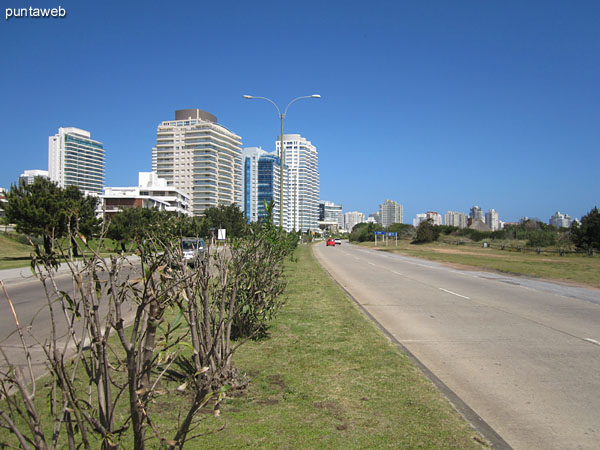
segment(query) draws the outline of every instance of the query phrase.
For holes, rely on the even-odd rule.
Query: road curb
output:
[[[491,448],[501,450],[512,450],[511,446],[480,416],[470,407],[451,389],[422,363],[416,356],[390,333],[387,330],[368,310],[364,308],[348,290],[336,280],[323,264],[314,250],[314,243],[311,251],[313,256],[324,271],[335,284],[346,293],[346,294],[373,323],[382,331],[384,335],[402,351],[421,371],[448,400],[457,411],[470,423],[472,427],[486,439]]]

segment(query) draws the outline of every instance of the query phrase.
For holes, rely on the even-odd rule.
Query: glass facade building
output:
[[[48,177],[60,187],[76,186],[86,194],[90,193],[99,195],[103,192],[105,177],[105,150],[101,142],[91,139],[91,132],[72,127],[60,128],[58,134],[49,137],[48,170]]]

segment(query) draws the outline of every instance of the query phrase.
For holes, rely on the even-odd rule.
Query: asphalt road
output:
[[[12,302],[25,338],[26,344],[31,354],[34,374],[36,378],[46,373],[45,356],[40,345],[50,340],[52,324],[48,302],[44,288],[41,282],[31,274],[31,270],[27,268],[22,270],[16,269],[0,271],[0,277],[3,281],[7,292]],[[3,291],[0,294],[0,346],[12,364],[25,370],[27,363],[22,343],[16,331],[16,324],[9,304]],[[66,337],[68,328],[61,307],[56,303],[57,297],[48,281],[50,302],[54,303],[55,329],[58,342],[63,343],[67,341]],[[65,266],[61,268],[55,277],[58,289],[73,295],[73,282],[72,277]],[[126,321],[134,315],[133,307],[125,307],[124,313]],[[66,356],[72,355],[75,349],[71,346],[65,352]],[[77,322],[76,327],[78,336],[82,336],[81,328]],[[4,368],[6,364],[3,358],[0,358],[0,367]],[[104,308],[100,308],[101,315]]]
[[[600,291],[488,273],[459,270],[432,262],[362,248],[345,243],[332,248],[318,242],[313,248],[316,257],[336,281],[385,329],[515,449],[600,449]]]

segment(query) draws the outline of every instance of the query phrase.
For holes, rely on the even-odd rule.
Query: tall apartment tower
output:
[[[291,230],[299,231],[318,230],[320,187],[318,165],[318,154],[315,146],[305,138],[298,134],[283,134],[284,164],[289,167],[290,210],[289,208]],[[281,155],[279,139],[276,143],[277,155]]]
[[[365,216],[362,212],[354,211],[352,212],[348,212],[344,213],[344,227],[346,231],[351,232],[354,226],[360,223],[365,222]]]
[[[469,216],[472,220],[473,223],[477,220],[481,220],[483,223],[485,220],[481,209],[479,206],[475,205],[470,210]]]
[[[215,116],[199,109],[185,109],[175,111],[175,120],[162,122],[158,125],[156,147],[152,149],[152,168],[159,178],[167,179],[167,184],[181,190],[192,198],[192,215],[201,215],[207,208],[235,203],[242,209],[242,172],[241,137],[219,124]]]
[[[280,213],[279,207],[280,199],[280,158],[274,153],[269,153],[261,148],[250,147],[243,150],[243,196],[244,212],[247,219],[253,222],[266,217],[265,204],[273,201],[274,205],[273,212],[273,223],[278,225]],[[289,188],[288,183],[289,177],[288,168],[284,165],[283,217],[283,229],[290,230],[289,218]]]
[[[48,178],[62,188],[73,185],[77,187],[86,194],[90,193],[99,195],[103,193],[105,177],[105,150],[101,142],[91,139],[91,132],[73,127],[59,128],[57,135],[49,136],[48,169]]]
[[[446,225],[453,226],[457,227],[461,229],[467,227],[467,217],[465,213],[448,211],[444,217],[444,224]]]
[[[384,203],[379,205],[379,212],[380,222],[384,227],[388,227],[394,223],[403,223],[403,205],[400,204],[392,200],[385,200]]]
[[[498,212],[493,209],[490,209],[489,211],[485,213],[485,223],[489,226],[492,231],[500,230],[499,216]]]

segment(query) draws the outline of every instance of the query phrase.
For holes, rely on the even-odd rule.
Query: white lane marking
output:
[[[598,341],[594,339],[588,338],[584,338],[585,341],[598,345],[600,345],[600,341]]]
[[[466,296],[450,291],[443,288],[438,288],[441,290],[447,293],[460,297],[465,299],[470,300],[470,298]]]
[[[376,266],[374,263],[370,262],[367,263],[372,266]]]
[[[392,271],[392,273],[402,276],[403,276],[403,274],[399,272],[395,271]]]

